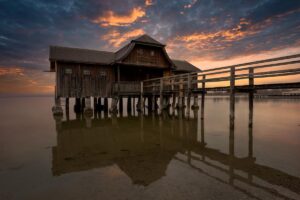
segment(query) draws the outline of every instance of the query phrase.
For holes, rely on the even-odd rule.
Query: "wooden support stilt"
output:
[[[248,131],[249,138],[248,143],[248,157],[251,158],[253,157],[253,108],[254,90],[254,70],[253,68],[249,68],[249,84],[250,88],[249,97],[249,114]]]
[[[118,112],[118,101],[119,97],[118,96],[114,96],[112,99],[111,105],[110,112],[111,113],[114,115],[116,115]]]
[[[95,112],[97,109],[97,97],[94,97],[93,100],[93,106]]]
[[[99,97],[97,103],[97,111],[100,112],[101,112],[102,109],[103,111],[103,107],[101,97]]]
[[[80,113],[81,111],[81,103],[80,98],[76,98],[75,100],[74,111],[76,113]]]
[[[81,112],[83,112],[85,107],[85,98],[84,96],[81,100]]]
[[[131,115],[132,109],[132,105],[131,96],[128,96],[127,105],[127,111],[128,115]]]
[[[169,96],[165,96],[164,98],[163,96],[163,108],[161,109],[166,110],[168,110],[170,105],[170,101],[169,103],[170,97]]]
[[[163,107],[163,80],[161,77],[160,82],[160,86],[159,99],[160,99],[159,112],[161,114]]]
[[[91,104],[91,97],[87,97],[83,99],[85,99],[85,102],[84,113],[86,117],[91,118],[91,117],[93,114],[93,112]]]
[[[152,91],[152,112],[156,111],[155,110],[156,105],[155,96],[155,87],[153,82]]]
[[[68,122],[70,118],[69,105],[69,97],[67,97],[66,100],[65,105],[66,119]]]
[[[133,116],[135,116],[136,106],[136,98],[134,96],[132,99],[133,103],[133,107],[132,112],[133,110]]]
[[[174,81],[176,80],[172,79],[171,81],[171,85],[172,97],[172,108],[174,111],[176,104],[176,94],[174,90]]]
[[[190,74],[188,74],[188,78],[187,83],[188,81],[187,86],[187,116],[189,119],[190,115],[190,111],[191,107],[190,101],[191,99],[191,79]]]
[[[184,103],[183,90],[183,79],[180,75],[179,84],[179,91],[178,100],[177,107],[178,109],[182,109],[184,107]]]
[[[122,113],[123,113],[123,99],[121,95],[119,98],[119,112]]]
[[[230,74],[230,119],[233,119],[229,122],[233,122],[234,124],[234,120],[235,104],[235,67],[231,67]]]
[[[143,82],[141,82],[140,91],[139,106],[139,111],[142,112],[143,112],[144,108],[144,101],[143,92],[144,94],[143,87]]]
[[[66,110],[69,110],[69,98],[68,96],[65,100],[65,106]]]
[[[52,108],[53,115],[60,115],[58,116],[63,115],[63,110],[61,106],[61,101],[60,97],[56,97],[55,100],[55,104]]]
[[[249,140],[248,147],[248,157],[251,158],[253,157],[253,92],[250,92],[249,95],[249,114],[248,131],[249,138],[248,142]]]
[[[154,112],[156,108],[156,99],[154,93],[152,96],[152,101],[151,99],[152,103],[152,107],[151,111]]]
[[[148,96],[147,98],[148,100],[147,104],[148,102],[148,112],[150,113],[152,110],[153,101],[152,103],[152,97]]]
[[[108,109],[109,111],[108,106],[108,99],[106,96],[104,99],[104,108],[103,109],[105,113],[108,113]]]
[[[192,109],[199,109],[198,100],[198,95],[194,95],[194,99],[192,107]]]

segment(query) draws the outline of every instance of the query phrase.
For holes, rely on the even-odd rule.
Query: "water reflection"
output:
[[[232,106],[229,121],[228,139],[229,137],[228,154],[216,149],[207,147],[205,139],[205,112],[204,101],[201,101],[201,111],[193,110],[193,119],[183,110],[171,110],[160,115],[153,114],[123,117],[96,115],[92,118],[82,115],[77,115],[73,121],[68,116],[64,122],[61,117],[56,117],[57,145],[52,148],[52,172],[53,176],[59,176],[67,173],[81,171],[108,166],[115,164],[131,179],[133,184],[147,186],[166,175],[166,170],[170,162],[174,160],[184,163],[200,173],[228,185],[252,198],[260,199],[255,190],[261,190],[274,197],[279,197],[285,199],[295,199],[300,198],[300,179],[277,169],[264,165],[258,164],[253,153],[253,99],[250,95],[248,123],[248,156],[240,158],[235,155],[235,133],[234,104]],[[198,166],[198,162],[212,170],[226,174],[227,178],[210,173]],[[254,190],[248,188],[256,188]]]

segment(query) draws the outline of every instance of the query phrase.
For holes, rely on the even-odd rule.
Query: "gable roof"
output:
[[[140,43],[150,44],[160,46],[165,46],[165,45],[159,42],[148,35],[146,34],[145,34],[141,36],[131,41],[131,42]]]
[[[113,62],[115,56],[113,52],[102,51],[85,49],[74,48],[66,47],[54,46],[50,46],[49,59],[52,60],[67,61],[84,63],[103,64],[109,64]]]
[[[129,54],[136,44],[153,45],[161,48],[164,54],[169,61],[172,66],[174,71],[181,72],[197,72],[202,71],[190,63],[184,60],[171,60],[168,55],[165,49],[163,44],[155,40],[149,36],[145,34],[133,40],[129,43],[120,49],[116,52],[112,52],[95,50],[84,49],[67,47],[55,46],[50,46],[49,60],[57,60],[62,61],[79,63],[96,64],[110,65],[114,63],[118,62],[123,59]]]
[[[172,61],[174,64],[176,69],[173,71],[184,72],[201,72],[201,70],[190,63],[184,60],[172,60]]]

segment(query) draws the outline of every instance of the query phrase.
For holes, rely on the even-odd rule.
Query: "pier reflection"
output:
[[[170,110],[158,115],[153,112],[148,115],[129,116],[125,117],[95,115],[93,118],[82,115],[77,115],[76,119],[72,120],[68,117],[64,122],[61,117],[56,117],[57,145],[52,148],[53,159],[52,164],[52,175],[57,176],[72,172],[81,171],[113,165],[118,165],[121,170],[131,179],[133,184],[147,186],[165,176],[169,163],[173,160],[183,163],[202,174],[228,185],[252,198],[261,199],[256,191],[261,191],[273,197],[278,197],[284,199],[296,199],[300,197],[300,179],[287,173],[274,168],[256,163],[255,155],[253,155],[253,97],[250,93],[249,99],[248,144],[248,156],[239,158],[235,154],[235,133],[234,102],[230,106],[228,138],[228,153],[221,152],[219,149],[209,148],[205,140],[205,109],[203,100],[199,110],[192,110],[193,117],[183,110]],[[216,175],[215,171],[224,174],[221,176]],[[205,170],[200,166],[204,166],[210,170]]]

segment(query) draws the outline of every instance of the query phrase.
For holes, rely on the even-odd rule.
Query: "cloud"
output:
[[[184,47],[190,50],[196,50],[194,49],[201,50],[220,50],[225,48],[231,45],[230,42],[240,40],[248,36],[256,34],[258,30],[245,28],[250,25],[250,22],[242,18],[239,23],[235,26],[229,29],[225,29],[214,32],[202,32],[189,34],[187,35],[177,36],[169,41],[169,48],[177,48]]]
[[[122,33],[117,30],[114,30],[110,31],[106,34],[101,37],[101,39],[108,41],[109,44],[115,47],[120,47],[123,43],[128,41],[131,39],[139,36],[145,34],[145,31],[142,29],[136,29],[131,31],[123,33]]]
[[[145,0],[145,6],[149,6],[153,5],[153,1],[151,0]]]
[[[24,76],[24,69],[16,67],[9,67],[11,68],[6,67],[2,67],[1,69],[0,67],[0,77],[3,76],[11,75]]]
[[[197,1],[198,0],[193,0],[188,4],[184,5],[184,8],[187,9],[191,8],[193,5],[194,7],[194,5]]]
[[[119,15],[110,10],[111,11],[107,11],[104,15],[97,18],[92,21],[94,23],[96,23],[103,27],[114,26],[128,26],[135,22],[142,17],[144,17],[146,14],[145,10],[141,7],[135,7],[127,14],[129,15]]]

